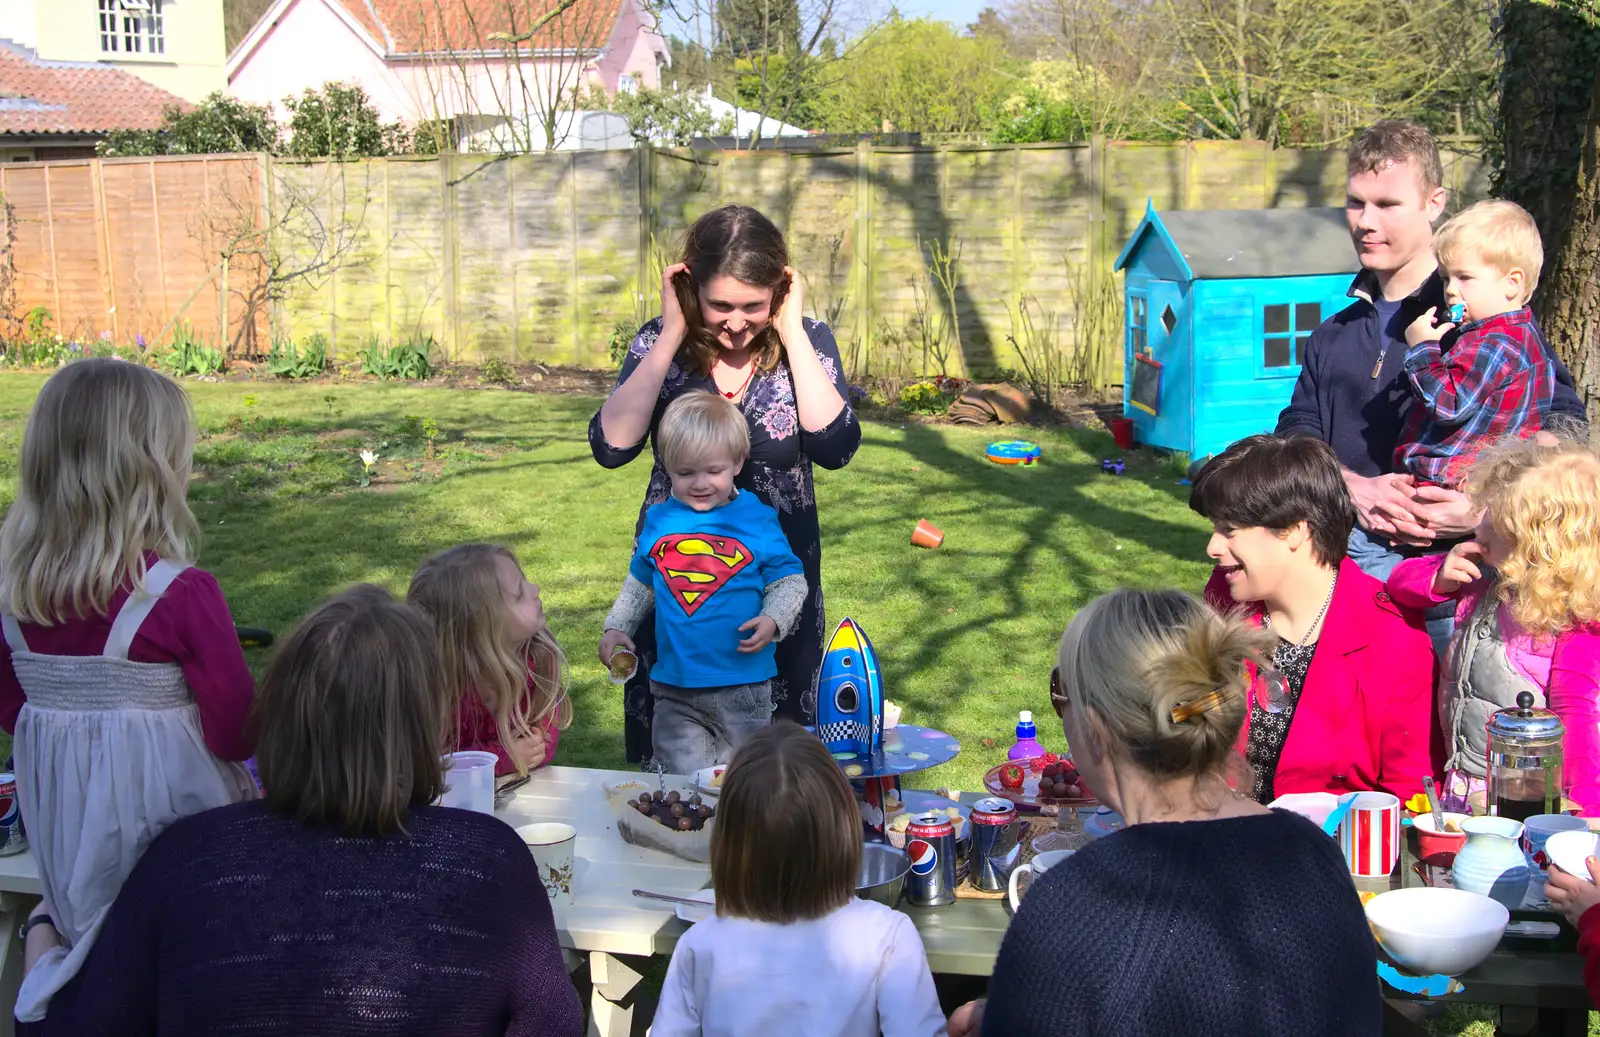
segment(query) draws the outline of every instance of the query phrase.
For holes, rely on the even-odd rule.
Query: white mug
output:
[[[1067,849],[1042,852],[1035,855],[1029,862],[1020,865],[1012,871],[1009,880],[1009,902],[1014,913],[1019,907],[1019,896],[1018,881],[1021,874],[1025,872],[1031,872],[1037,880],[1046,870],[1071,856],[1076,850]]]
[[[526,824],[516,829],[516,833],[523,839],[536,863],[559,927],[563,922],[566,909],[571,906],[574,897],[572,892],[576,830],[572,825],[556,822]]]

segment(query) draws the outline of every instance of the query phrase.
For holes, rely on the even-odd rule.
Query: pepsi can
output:
[[[947,906],[955,901],[956,875],[956,842],[953,825],[947,815],[940,813],[927,813],[913,818],[906,829],[906,851],[910,862],[905,891],[910,904],[923,907]]]
[[[1004,892],[1008,887],[1008,881],[1020,858],[1019,826],[1014,805],[1008,800],[995,797],[981,800],[971,809],[969,824],[971,843],[971,878],[976,888],[989,892]]]
[[[23,824],[18,803],[16,782],[13,773],[0,773],[0,857],[19,854],[28,850],[28,843]]]

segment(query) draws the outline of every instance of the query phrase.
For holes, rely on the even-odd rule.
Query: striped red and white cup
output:
[[[1338,829],[1338,840],[1352,875],[1359,877],[1382,877],[1391,874],[1399,858],[1401,845],[1400,824],[1402,807],[1398,798],[1391,794],[1379,792],[1356,793],[1351,809]]]

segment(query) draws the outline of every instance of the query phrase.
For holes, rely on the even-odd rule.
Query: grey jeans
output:
[[[653,681],[649,684],[655,701],[652,737],[654,759],[669,773],[688,775],[702,768],[730,761],[734,752],[747,736],[770,724],[773,710],[770,681],[734,686],[686,689]]]

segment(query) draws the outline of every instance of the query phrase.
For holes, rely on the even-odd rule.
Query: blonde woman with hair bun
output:
[[[1382,1033],[1375,947],[1343,858],[1333,840],[1298,814],[1268,809],[1234,788],[1235,746],[1246,716],[1253,671],[1271,641],[1250,623],[1218,613],[1185,592],[1121,589],[1092,601],[1073,619],[1061,639],[1051,693],[1075,762],[1102,802],[1122,813],[1126,826],[1055,865],[1031,886],[1004,938],[986,1001],[963,1006],[950,1018],[950,1037],[982,1034],[1029,1037],[1077,1033],[1101,1036],[1181,1033],[1238,1036],[1357,1037]],[[1069,969],[1060,966],[1061,933],[1095,933],[1092,944]]]
[[[5,635],[0,660],[0,722],[13,733],[17,795],[40,876],[44,905],[62,939],[24,979],[16,1005],[17,1020],[35,1023],[45,1016],[49,998],[79,970],[124,880],[151,839],[181,817],[257,796],[256,785],[242,763],[253,751],[244,729],[255,686],[217,580],[193,565],[199,529],[186,501],[195,431],[188,396],[174,381],[142,366],[108,358],[70,364],[49,378],[33,406],[22,442],[16,496],[0,529],[0,613]]]
[[[1481,454],[1464,485],[1470,500],[1483,511],[1473,538],[1442,553],[1405,561],[1390,575],[1387,588],[1396,601],[1416,609],[1454,601],[1456,625],[1439,685],[1438,716],[1448,743],[1444,793],[1448,809],[1463,810],[1471,793],[1484,789],[1487,749],[1485,727],[1492,712],[1513,705],[1524,690],[1562,717],[1565,729],[1564,760],[1569,793],[1587,817],[1600,810],[1600,457],[1585,443],[1541,438],[1507,440]]]

